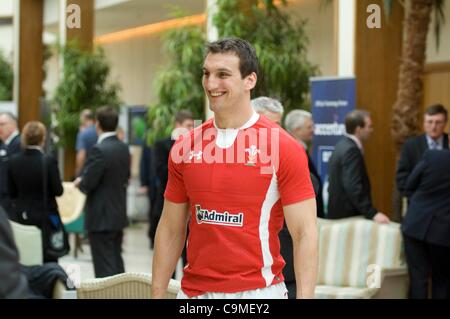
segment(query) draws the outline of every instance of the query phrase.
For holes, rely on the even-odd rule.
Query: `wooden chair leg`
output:
[[[82,244],[81,241],[80,234],[76,233],[74,234],[75,236],[75,243],[74,252],[74,256],[76,259],[78,255],[78,251],[79,249],[82,253],[83,252],[81,244]]]

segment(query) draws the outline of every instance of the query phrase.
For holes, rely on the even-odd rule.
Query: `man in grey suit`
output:
[[[125,272],[121,251],[123,235],[123,229],[128,226],[126,207],[127,186],[130,175],[130,159],[128,147],[117,138],[116,131],[118,120],[118,114],[112,107],[103,107],[97,110],[96,119],[96,127],[99,138],[97,143],[92,149],[86,161],[82,175],[75,182],[83,193],[87,194],[85,228],[88,234],[93,260],[96,278],[110,276]]]

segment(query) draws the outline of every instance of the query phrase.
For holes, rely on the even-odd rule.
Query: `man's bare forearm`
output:
[[[317,280],[318,258],[318,236],[317,227],[311,227],[301,236],[299,241],[294,242],[294,260],[297,291],[297,298],[306,299],[314,298],[314,292]]]
[[[186,236],[186,226],[184,223],[183,227],[176,225],[168,218],[166,218],[167,215],[163,213],[158,225],[157,232],[155,238],[155,248],[153,257],[152,276],[152,298],[164,298],[167,290],[168,284],[184,247]]]

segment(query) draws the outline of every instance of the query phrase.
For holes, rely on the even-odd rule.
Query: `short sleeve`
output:
[[[77,152],[81,150],[87,150],[88,147],[86,142],[87,138],[86,129],[85,130],[80,132],[77,136],[76,147]]]
[[[174,150],[172,147],[168,160],[168,180],[166,188],[164,195],[165,199],[175,203],[185,203],[189,201],[187,194],[185,185],[184,183],[182,170],[183,163],[175,163],[172,157]]]
[[[85,148],[84,145],[84,143],[82,137],[82,132],[78,132],[76,138],[76,150],[77,152]]]
[[[289,143],[289,147],[280,148],[280,158],[279,169],[277,173],[278,179],[279,191],[282,205],[284,206],[303,201],[308,199],[315,198],[315,193],[311,181],[306,152],[298,143]]]

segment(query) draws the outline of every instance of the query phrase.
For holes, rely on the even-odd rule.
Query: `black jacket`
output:
[[[156,190],[158,185],[158,181],[156,176],[155,169],[154,156],[152,148],[146,145],[142,146],[142,155],[140,161],[140,170],[139,170],[141,186],[145,186],[148,187],[148,196],[151,203],[155,199],[156,195]]]
[[[96,144],[90,152],[85,164],[80,185],[80,190],[87,195],[86,206],[85,229],[88,231],[119,231],[128,226],[126,207],[127,188],[130,175],[130,157],[128,147],[115,136],[111,136],[103,140],[100,144]]]
[[[41,226],[45,208],[50,212],[58,212],[57,203],[55,197],[62,195],[63,189],[56,159],[49,155],[45,155],[40,151],[36,149],[26,149],[20,153],[15,155],[10,159],[8,175],[9,192],[13,203],[13,210],[18,217],[20,223],[31,225]],[[44,193],[43,189],[44,181],[44,171],[46,171],[46,182],[47,186],[46,197],[46,201],[44,204]],[[44,157],[45,159],[45,168],[44,165]]]
[[[154,151],[155,171],[158,182],[157,193],[155,202],[155,206],[152,210],[151,214],[154,218],[158,218],[162,212],[164,200],[164,193],[167,185],[168,179],[168,160],[171,149],[175,142],[175,141],[170,138],[162,139],[156,142],[154,146]]]
[[[409,175],[412,171],[421,158],[423,154],[428,148],[428,146],[425,133],[421,135],[416,137],[410,138],[406,140],[402,148],[399,161],[397,167],[396,178],[397,187],[400,193],[405,196],[406,183]],[[448,135],[444,133],[444,140],[443,145],[444,149],[448,149],[449,147]]]
[[[58,281],[62,282],[65,286],[66,289],[72,290],[72,287],[69,287],[68,288],[69,278],[64,269],[58,264],[53,262],[49,262],[42,265],[28,266],[21,265],[21,272],[26,276],[29,287],[29,299],[40,299],[45,298],[50,299],[53,297],[53,293],[55,285]],[[71,281],[71,286],[74,286]]]
[[[377,209],[373,206],[371,196],[371,188],[369,179],[363,156],[356,143],[348,137],[345,137],[337,143],[330,159],[328,168],[329,174],[329,186],[328,190],[329,194],[328,213],[327,217],[331,219],[336,219],[362,215],[371,220],[377,212]]]
[[[26,298],[27,294],[28,286],[26,278],[21,272],[20,268],[18,251],[15,244],[12,230],[5,212],[0,206],[0,299],[9,298],[17,299],[18,298]]]
[[[308,165],[310,172],[312,181],[316,195],[317,217],[322,218],[324,218],[323,197],[323,188],[321,179],[313,162],[311,158],[307,152],[308,161]]]
[[[170,137],[157,141],[154,146],[154,156],[156,172],[158,178],[160,183],[162,194],[164,194],[168,179],[168,160],[171,149],[175,142]]]
[[[407,212],[402,224],[402,230],[407,236],[436,245],[445,246],[450,247],[450,150],[427,150],[408,178],[405,190],[406,194],[410,196],[410,200]]]
[[[0,141],[0,204],[5,210],[8,214],[11,219],[16,220],[16,216],[13,216],[11,212],[11,205],[9,192],[8,185],[8,171],[9,161],[12,156],[21,152],[21,148],[20,135],[15,136],[7,146]]]

